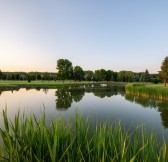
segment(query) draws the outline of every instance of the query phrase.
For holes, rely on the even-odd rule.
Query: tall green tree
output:
[[[99,69],[101,70],[95,70],[94,76],[94,80],[97,81],[105,81],[106,73],[107,72],[103,69]]]
[[[93,71],[87,70],[89,71],[84,71],[85,75],[84,74],[84,78],[87,82],[88,81],[94,80],[93,79],[94,74]]]
[[[122,70],[124,71],[120,71],[119,74],[119,81],[124,82],[131,82],[134,74],[132,71],[128,71]]]
[[[148,70],[146,69],[145,73],[144,74],[144,82],[149,82],[150,80],[150,75]]]
[[[74,80],[79,80],[80,81],[84,80],[84,73],[83,69],[79,66],[75,66],[73,72]]]
[[[57,60],[57,67],[56,68],[58,71],[57,75],[58,79],[62,80],[64,83],[64,80],[72,79],[73,75],[73,69],[72,64],[69,60],[65,59],[61,59]]]
[[[166,87],[166,82],[168,78],[168,56],[166,56],[162,63],[161,67],[161,71],[159,73],[160,77],[164,80],[164,87]]]
[[[105,73],[105,79],[107,82],[112,80],[113,76],[113,71],[109,70],[108,69]]]

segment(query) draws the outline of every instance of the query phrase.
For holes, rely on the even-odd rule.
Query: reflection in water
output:
[[[43,89],[43,91],[46,95],[48,93],[48,89],[44,88],[46,89]]]
[[[82,100],[82,99],[85,94],[85,90],[82,88],[77,88],[79,89],[75,88],[74,89],[72,88],[67,88],[63,87],[65,88],[58,88],[55,93],[56,98],[57,96],[56,103],[56,108],[59,110],[66,110],[71,107],[72,102],[75,101],[73,102],[78,102]]]
[[[125,94],[124,89],[123,87],[116,87],[112,86],[114,87],[101,87],[97,88],[91,87],[72,87],[68,87],[58,88],[55,93],[56,98],[57,96],[56,103],[56,108],[59,110],[66,110],[71,107],[71,103],[72,105],[73,101],[75,102],[80,102],[84,96],[86,91],[86,93],[92,93],[96,96],[102,98],[106,97],[110,97],[114,95],[119,95],[117,94],[123,95]]]
[[[63,109],[61,110],[65,110],[69,108],[70,106],[71,108],[72,98],[71,94],[68,90],[67,92],[67,89],[63,88],[60,88],[56,90],[55,95],[57,96],[56,103],[56,108],[60,110]]]
[[[81,88],[77,89],[70,89],[69,92],[70,92],[72,97],[75,102],[77,102],[81,101],[83,97],[85,94],[85,89],[84,88]]]
[[[0,97],[0,107],[1,113],[5,106],[3,105],[7,105],[9,117],[10,121],[14,121],[15,114],[19,111],[24,112],[27,117],[33,112],[39,119],[44,106],[46,107],[45,111],[47,124],[50,125],[51,120],[54,120],[58,116],[68,120],[71,115],[74,120],[75,118],[75,113],[74,113],[76,109],[83,114],[84,118],[88,118],[88,116],[92,118],[92,124],[96,122],[103,122],[116,123],[120,121],[124,128],[129,130],[138,127],[136,126],[144,124],[151,131],[156,130],[160,138],[164,135],[162,133],[163,131],[167,141],[168,141],[168,135],[167,137],[168,129],[162,129],[164,128],[168,128],[168,102],[162,101],[158,101],[131,96],[125,95],[124,87],[115,86],[108,86],[104,87],[92,85],[91,86],[69,87],[60,88],[54,89],[44,89],[44,87],[38,90],[32,89],[28,91],[25,89],[21,88],[18,92],[14,90],[13,93],[10,91],[3,91]],[[2,117],[0,119],[0,123],[4,123]],[[125,101],[127,100],[132,102]],[[139,106],[138,104],[143,105]]]
[[[155,108],[159,113],[160,111],[160,114],[163,126],[165,127],[163,128],[168,128],[168,101],[160,101],[152,99],[140,97],[126,94],[125,97],[126,100],[142,105],[143,107],[150,108]]]
[[[92,89],[92,93],[96,96],[101,98],[108,97],[112,97],[114,95],[119,95],[117,94],[124,95],[125,93],[123,87],[118,87],[114,86],[112,87],[98,88]]]

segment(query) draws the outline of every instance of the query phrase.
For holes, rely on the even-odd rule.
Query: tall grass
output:
[[[161,100],[168,100],[168,88],[164,88],[163,85],[149,84],[132,84],[130,83],[126,85],[125,89],[127,94],[133,94],[139,96],[147,97],[149,98],[153,98]]]
[[[103,162],[111,161],[118,162],[129,162],[139,161],[143,162],[156,161],[168,161],[168,156],[166,148],[166,143],[164,139],[161,143],[157,143],[157,138],[155,134],[146,133],[142,127],[137,127],[133,132],[126,131],[122,131],[120,123],[116,124],[109,124],[105,123],[97,125],[94,127],[92,127],[89,118],[86,120],[81,116],[76,113],[75,123],[74,124],[70,118],[68,121],[59,118],[52,122],[48,128],[45,122],[45,113],[39,121],[33,114],[29,119],[24,117],[24,115],[17,114],[13,122],[9,121],[6,111],[3,111],[4,129],[0,128],[0,136],[2,139],[2,143],[0,153],[0,161],[5,162],[7,161],[12,162],[55,162],[59,161],[80,162],[92,162],[96,161]]]

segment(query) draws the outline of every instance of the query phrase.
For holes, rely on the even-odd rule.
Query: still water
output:
[[[51,89],[20,89],[16,91],[0,91],[0,113],[3,109],[7,108],[8,116],[12,121],[15,115],[18,111],[23,112],[28,116],[33,113],[39,118],[44,110],[46,117],[46,122],[49,124],[51,120],[53,120],[58,117],[64,117],[65,119],[70,117],[74,118],[76,109],[80,113],[85,117],[90,117],[93,121],[113,123],[121,121],[120,122],[123,127],[127,129],[133,129],[139,125],[143,125],[150,131],[155,130],[159,137],[165,136],[168,141],[168,102],[164,101],[160,101],[149,99],[141,98],[134,96],[130,96],[126,95],[124,91],[124,87],[108,87],[103,86],[99,87],[74,87]],[[0,114],[0,123],[2,128],[3,119]]]

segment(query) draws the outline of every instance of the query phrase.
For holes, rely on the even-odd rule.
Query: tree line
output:
[[[61,80],[64,82],[65,80],[84,81],[95,81],[99,82],[103,81],[110,82],[108,81],[123,82],[149,82],[158,83],[163,81],[159,78],[163,78],[165,77],[165,73],[161,72],[158,74],[150,74],[148,70],[147,69],[143,72],[135,72],[123,70],[119,72],[118,72],[111,70],[99,69],[94,71],[90,70],[84,71],[82,67],[78,66],[73,67],[72,62],[67,59],[58,59],[56,67],[57,71],[56,73],[44,72],[28,72],[30,73],[22,72],[2,72],[0,69],[0,80],[27,80],[28,82],[36,80],[50,80],[52,81]]]
[[[16,81],[14,80],[20,81],[18,80],[22,81],[27,80],[28,82],[38,80],[55,80],[56,78],[56,73],[42,72],[27,72],[29,73],[23,72],[2,72],[0,69],[0,80],[11,80]]]
[[[157,83],[161,81],[158,74],[149,74],[149,70],[148,72],[147,68],[145,72],[140,72],[138,73],[130,71],[125,71],[125,70],[118,72],[111,70],[100,69],[93,71],[90,70],[86,71],[83,70],[82,67],[78,66],[73,67],[72,62],[67,59],[59,59],[58,61],[57,59],[57,64],[56,68],[57,70],[56,77],[58,80],[62,80],[63,82],[66,80],[85,81],[98,81],[96,82],[103,81],[107,81],[130,82],[150,82]]]

